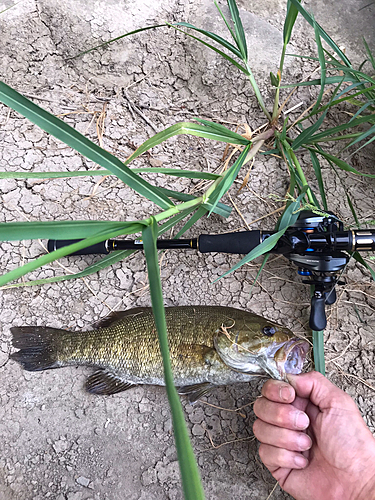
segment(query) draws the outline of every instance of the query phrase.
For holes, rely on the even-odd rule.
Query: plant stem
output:
[[[280,63],[278,73],[278,86],[276,90],[276,92],[273,111],[271,124],[272,123],[274,126],[277,121],[279,113],[279,98],[281,81],[283,69],[284,62],[286,51],[287,43],[284,42],[284,43],[280,60]]]
[[[296,156],[293,150],[290,147],[289,152],[297,172],[298,173],[301,180],[303,186],[308,186],[308,184],[304,174]],[[312,205],[315,205],[315,203],[310,189],[309,186],[306,193],[309,201]]]

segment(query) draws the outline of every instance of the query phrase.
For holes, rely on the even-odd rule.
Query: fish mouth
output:
[[[286,374],[300,374],[303,368],[306,356],[310,348],[309,344],[307,341],[299,339],[292,339],[284,344],[277,350],[274,356],[274,359],[281,378],[286,380]]]
[[[294,337],[282,342],[273,342],[268,346],[255,351],[251,351],[243,346],[236,343],[223,334],[218,334],[214,339],[214,346],[221,359],[227,366],[236,371],[251,374],[267,374],[274,379],[283,380],[287,380],[286,374],[298,374],[302,372],[310,346],[307,341]]]

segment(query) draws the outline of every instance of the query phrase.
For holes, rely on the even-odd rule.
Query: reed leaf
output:
[[[2,289],[13,288],[42,285],[45,284],[83,278],[101,271],[106,268],[110,267],[116,263],[127,258],[137,250],[122,250],[111,252],[110,254],[103,257],[97,262],[85,268],[83,271],[66,275],[56,276],[49,278],[44,279],[40,279],[9,285],[5,285]]]
[[[327,203],[324,186],[322,176],[320,163],[318,158],[315,152],[311,150],[309,150],[311,160],[315,175],[317,179],[320,193],[324,210],[327,211],[328,209]]]
[[[0,172],[0,179],[21,179],[23,178],[30,179],[70,178],[88,176],[105,176],[114,175],[111,171],[102,169],[98,170],[94,170],[66,172],[59,172],[55,171],[51,172],[27,172],[29,171]],[[131,168],[130,170],[135,173],[154,173],[174,176],[186,178],[192,178],[210,180],[216,180],[221,175],[208,172],[203,172],[173,168],[153,167],[145,167],[143,168]]]
[[[158,333],[160,349],[163,361],[164,371],[164,376],[168,398],[171,410],[175,440],[185,500],[204,500],[204,493],[197,465],[186,427],[184,416],[180,401],[174,383],[172,370],[170,360],[167,329],[160,276],[160,272],[156,244],[158,229],[155,220],[151,217],[151,224],[143,230],[143,242],[148,271],[151,300],[155,323]]]
[[[232,20],[235,29],[236,37],[235,39],[239,50],[240,50],[242,56],[242,60],[246,62],[248,58],[246,38],[243,26],[235,0],[227,0]]]
[[[225,218],[226,218],[232,213],[232,208],[219,202],[214,208],[210,200],[206,200],[202,205],[209,211],[212,207],[212,212],[213,212]],[[167,195],[177,200],[184,201],[188,201],[193,200],[198,198],[194,196],[186,193],[177,192],[164,188],[159,188]]]
[[[351,67],[351,64],[349,60],[339,47],[317,22],[316,24],[320,35],[328,44],[345,64],[349,67]],[[300,3],[300,0],[290,0],[294,6],[302,15],[313,28],[314,25],[314,19],[305,9]]]
[[[309,148],[306,148],[310,151],[312,151],[321,155],[327,159],[331,161],[342,170],[350,172],[354,174],[362,176],[371,178],[375,178],[375,174],[368,174],[360,172],[349,165],[349,164],[342,160],[321,150]]]
[[[372,66],[373,70],[375,70],[375,59],[369,47],[365,38],[363,36],[363,41],[365,48],[367,54],[370,62]]]
[[[232,44],[220,36],[216,34],[209,31],[198,28],[190,23],[184,22],[180,22],[176,23],[173,23],[173,26],[180,26],[192,29],[198,32],[203,34],[209,38],[213,40],[231,52],[238,57],[242,58],[241,52]]]
[[[294,224],[298,217],[298,208],[302,199],[308,188],[309,187],[305,186],[298,198],[288,206],[287,206],[278,223],[278,231],[267,238],[265,240],[252,250],[242,259],[229,270],[214,281],[216,282],[239,268],[243,265],[272,250],[288,228],[290,226]]]
[[[225,59],[227,60],[241,71],[247,75],[249,75],[248,69],[240,64],[234,59],[230,57],[224,52],[214,46],[195,36],[180,29],[174,24],[167,23],[168,25],[176,30],[181,32],[193,39],[200,42],[201,43],[212,50],[220,55]]]
[[[324,94],[326,75],[326,64],[324,52],[321,41],[318,26],[314,18],[313,19],[313,25],[315,34],[315,38],[317,46],[319,60],[321,72],[321,88],[316,102],[311,112],[312,114],[319,108],[322,98]]]
[[[192,216],[177,234],[176,237],[177,239],[181,236],[189,229],[201,218],[206,214],[208,210],[205,206],[200,206]]]
[[[283,38],[284,46],[285,46],[289,43],[294,25],[298,14],[298,10],[293,4],[290,0],[288,0],[287,5],[287,12],[286,17],[284,23],[283,34]],[[298,0],[299,2],[302,0]]]
[[[222,180],[209,196],[208,200],[212,205],[210,210],[209,215],[213,212],[222,196],[228,191],[235,180],[237,176],[239,171],[247,158],[250,150],[251,144],[248,144],[241,153],[235,162],[225,174]]]
[[[0,241],[7,241],[41,239],[78,239],[87,238],[102,232],[115,231],[132,227],[137,223],[121,221],[123,222],[105,221],[80,220],[76,221],[64,221],[14,222],[0,223]]]
[[[247,145],[250,141],[238,134],[224,127],[225,131],[218,130],[217,127],[200,125],[188,122],[181,122],[171,126],[164,130],[156,134],[146,141],[126,160],[125,164],[129,163],[136,158],[153,147],[160,144],[168,139],[177,135],[186,134],[200,137],[223,142],[233,144]]]
[[[324,344],[324,331],[312,331],[313,348],[314,364],[315,370],[319,372],[325,376],[325,367]]]
[[[166,25],[164,22],[163,24],[150,26],[137,29],[114,38],[102,43],[87,50],[83,51],[76,55],[71,57],[67,58],[67,60],[72,60],[79,57],[96,50],[107,46],[110,44],[120,40],[128,36],[145,31],[152,29],[154,29],[160,27],[165,27]]]

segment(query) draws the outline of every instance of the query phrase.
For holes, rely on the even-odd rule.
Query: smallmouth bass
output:
[[[286,378],[286,373],[300,374],[309,346],[307,342],[295,337],[291,331],[258,315],[233,308],[217,306],[182,306],[165,308],[174,382],[180,393],[189,395],[190,402],[194,402],[215,386],[250,381],[254,375],[263,375],[282,380]],[[88,365],[99,369],[86,380],[86,389],[89,393],[104,395],[117,393],[139,384],[164,385],[163,366],[152,309],[145,307],[120,312],[97,328],[86,332],[77,331],[73,332],[54,328],[25,326],[11,328],[14,348],[21,349],[11,354],[10,358],[21,364],[26,371],[37,371],[73,365]]]

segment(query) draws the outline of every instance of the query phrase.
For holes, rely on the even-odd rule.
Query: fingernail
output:
[[[299,411],[295,413],[295,427],[299,429],[305,429],[308,427],[309,423],[309,419],[307,415],[303,412],[301,411]]]
[[[301,455],[297,455],[294,457],[294,461],[295,465],[299,468],[303,468],[306,467],[307,463],[308,463],[306,458],[305,458]]]
[[[292,396],[292,391],[290,386],[288,385],[282,385],[284,386],[280,386],[280,397],[282,401],[288,402],[291,400]]]
[[[305,451],[311,448],[312,442],[310,438],[310,437],[303,433],[300,433],[300,435],[298,439],[298,445],[301,451]]]

